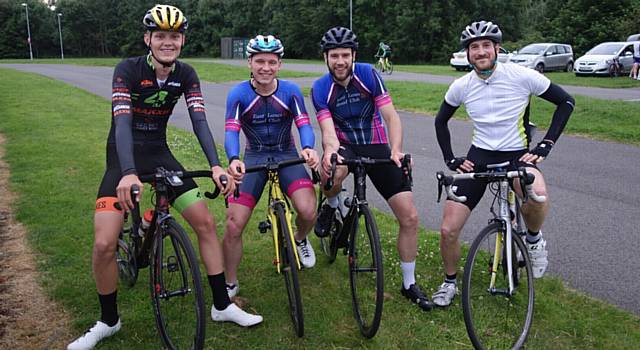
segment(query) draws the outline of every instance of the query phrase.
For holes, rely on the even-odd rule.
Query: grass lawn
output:
[[[576,77],[574,73],[560,72],[546,72],[545,75],[556,84],[567,85],[572,85],[590,87],[619,88],[640,87],[640,81],[633,80],[625,76],[616,78],[604,77]],[[397,65],[393,68],[398,71],[402,71],[428,74],[454,76],[458,77],[467,73],[458,71],[447,65]]]
[[[29,241],[35,250],[42,283],[51,297],[62,304],[71,318],[78,335],[98,317],[99,309],[91,274],[92,220],[95,195],[104,169],[104,145],[109,124],[109,101],[52,79],[0,68],[5,84],[0,85],[0,132],[6,136],[6,158],[11,168],[11,188],[19,197],[15,204],[17,219],[29,229]],[[381,328],[376,337],[368,341],[359,335],[352,313],[346,259],[340,255],[335,265],[328,265],[319,252],[317,267],[300,273],[305,316],[305,337],[295,337],[286,307],[286,296],[281,276],[276,275],[272,264],[272,243],[269,236],[258,233],[257,224],[265,215],[264,195],[244,235],[245,252],[240,271],[242,295],[249,300],[248,308],[263,315],[266,322],[252,329],[245,329],[229,324],[207,323],[206,348],[351,348],[388,349],[392,348],[467,349],[471,347],[466,334],[459,298],[447,309],[425,313],[403,299],[398,291],[401,277],[395,246],[397,227],[395,221],[385,215],[376,213],[384,255],[386,300]],[[593,348],[634,349],[640,344],[639,318],[617,308],[565,288],[559,279],[545,278],[536,282],[536,309],[534,325],[527,344],[532,349],[582,349]],[[147,270],[143,270],[137,285],[131,289],[121,288],[119,294],[119,305],[124,326],[119,334],[106,340],[99,349],[158,349],[160,345],[154,322],[147,284]],[[420,230],[417,277],[429,295],[441,281],[442,273],[437,234]],[[188,169],[205,168],[206,162],[195,137],[188,133],[171,127],[169,142],[176,156]],[[209,203],[210,209],[218,221],[218,231],[221,238],[224,207],[221,199]],[[56,105],[45,110],[37,104],[23,103],[26,94],[39,96],[42,100],[56,100]],[[207,305],[211,306],[211,293],[206,289]],[[204,180],[203,187],[211,188],[211,184]]]

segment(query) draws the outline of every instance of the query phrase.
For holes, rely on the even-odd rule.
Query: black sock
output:
[[[208,279],[210,286],[212,290],[214,307],[218,310],[223,310],[227,308],[231,303],[227,293],[224,272],[216,275],[208,275]]]
[[[98,294],[100,304],[101,308],[101,316],[100,320],[107,325],[112,328],[118,322],[119,318],[117,310],[117,305],[116,301],[117,297],[117,290],[112,293],[105,295]]]
[[[451,275],[447,274],[445,274],[445,277],[444,282],[447,283],[452,283],[456,284],[457,273],[455,273]]]

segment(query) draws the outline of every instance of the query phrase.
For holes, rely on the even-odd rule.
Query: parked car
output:
[[[640,41],[640,33],[638,34],[634,34],[629,36],[626,41]]]
[[[452,58],[450,60],[450,65],[454,68],[459,71],[467,70],[471,70],[471,67],[467,59],[467,55],[465,49],[461,49],[461,50],[452,54]],[[498,61],[503,63],[507,62],[510,55],[509,51],[502,47],[500,47],[498,54]]]
[[[617,59],[621,67],[622,74],[630,72],[633,62],[633,40],[626,42],[607,42],[599,44],[590,50],[583,56],[576,60],[574,72],[576,76],[591,75],[609,75],[611,65],[614,63],[614,59]]]
[[[563,70],[569,72],[573,71],[574,60],[572,47],[566,44],[550,43],[535,43],[526,46],[510,57],[509,62],[515,63],[526,67],[534,69],[542,73],[546,71],[559,70]]]

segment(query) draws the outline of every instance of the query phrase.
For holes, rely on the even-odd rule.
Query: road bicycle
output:
[[[328,256],[329,263],[334,263],[339,249],[343,249],[343,254],[348,256],[349,271],[353,311],[361,333],[365,338],[371,338],[377,333],[381,320],[383,305],[384,281],[383,258],[381,249],[379,233],[375,219],[369,208],[366,196],[366,169],[381,164],[396,164],[390,159],[373,159],[366,157],[356,157],[351,159],[343,159],[339,165],[347,165],[354,176],[354,183],[353,196],[349,197],[344,188],[339,195],[340,208],[336,211],[327,236],[320,239],[322,251]],[[334,178],[337,161],[337,154],[331,154],[331,174],[324,188],[327,190],[333,187]],[[401,164],[406,175],[402,181],[411,181],[410,155],[406,155]],[[321,190],[318,205],[318,213],[325,201]]]
[[[245,169],[245,173],[267,171],[269,190],[267,219],[259,223],[258,228],[261,233],[266,233],[268,229],[272,231],[275,253],[273,263],[276,267],[277,272],[283,275],[286,286],[290,315],[296,335],[301,338],[304,334],[304,327],[303,308],[298,277],[298,272],[302,267],[295,245],[291,205],[282,192],[279,182],[279,171],[286,167],[301,164],[306,162],[304,158],[299,158],[277,162],[271,158],[265,164],[252,166]]]
[[[487,182],[494,197],[490,210],[492,217],[487,225],[476,237],[469,250],[464,269],[462,299],[463,312],[467,332],[475,349],[503,348],[520,349],[525,342],[532,324],[534,309],[534,295],[533,272],[527,248],[522,238],[527,232],[522,218],[521,204],[529,199],[542,203],[546,200],[545,196],[537,196],[532,188],[535,176],[522,167],[517,170],[508,171],[509,161],[498,164],[487,165],[487,172],[482,172],[446,175],[442,171],[437,173],[439,186],[438,202],[444,185],[448,198],[458,202],[466,202],[466,196],[456,196],[451,189],[454,180],[463,179],[473,179]],[[510,186],[511,179],[518,179],[524,197],[522,203]]]
[[[608,69],[610,78],[611,77],[618,77],[623,75],[623,67],[619,60],[619,58],[615,57],[612,60],[610,65]]]
[[[138,176],[141,182],[151,183],[155,191],[153,216],[147,229],[141,228],[142,220],[137,202],[131,213],[125,213],[125,222],[119,236],[116,254],[119,277],[122,284],[131,288],[135,285],[140,269],[148,266],[150,273],[150,289],[157,328],[164,346],[169,349],[202,349],[204,343],[206,319],[204,296],[199,266],[194,250],[187,234],[169,213],[169,199],[171,188],[183,185],[182,179],[202,177],[212,178],[212,171],[170,171],[160,167],[152,174]],[[220,193],[217,186],[214,193],[206,192],[205,197],[213,199]],[[132,191],[132,198],[140,192],[135,185]],[[226,184],[226,177],[222,176],[221,181]],[[129,214],[132,219],[129,223]]]
[[[393,73],[393,69],[394,69],[392,62],[390,61],[388,57],[376,56],[377,60],[375,64],[375,68],[378,72],[383,73],[390,75]]]

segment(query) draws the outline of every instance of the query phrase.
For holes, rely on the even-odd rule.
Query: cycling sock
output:
[[[457,273],[455,273],[451,275],[447,274],[445,274],[445,277],[444,282],[447,283],[451,283],[456,284],[457,282],[456,277],[457,279]]]
[[[227,293],[226,284],[224,274],[223,272],[215,275],[208,275],[209,284],[212,290],[214,307],[219,311],[224,310],[231,304],[231,302]]]
[[[540,233],[540,231],[536,232],[533,232],[529,230],[527,230],[526,239],[527,243],[534,244],[538,242],[542,236]]]
[[[101,308],[101,316],[100,320],[104,323],[111,327],[117,324],[119,318],[117,310],[117,305],[116,301],[117,297],[117,290],[112,293],[104,295],[98,293],[99,300]]]
[[[335,209],[336,208],[340,205],[339,204],[338,196],[334,196],[332,197],[327,197],[327,203],[330,207]]]
[[[400,264],[403,277],[403,285],[404,289],[409,289],[411,285],[415,284],[416,283],[415,276],[415,260],[411,262],[405,262],[401,261]]]

